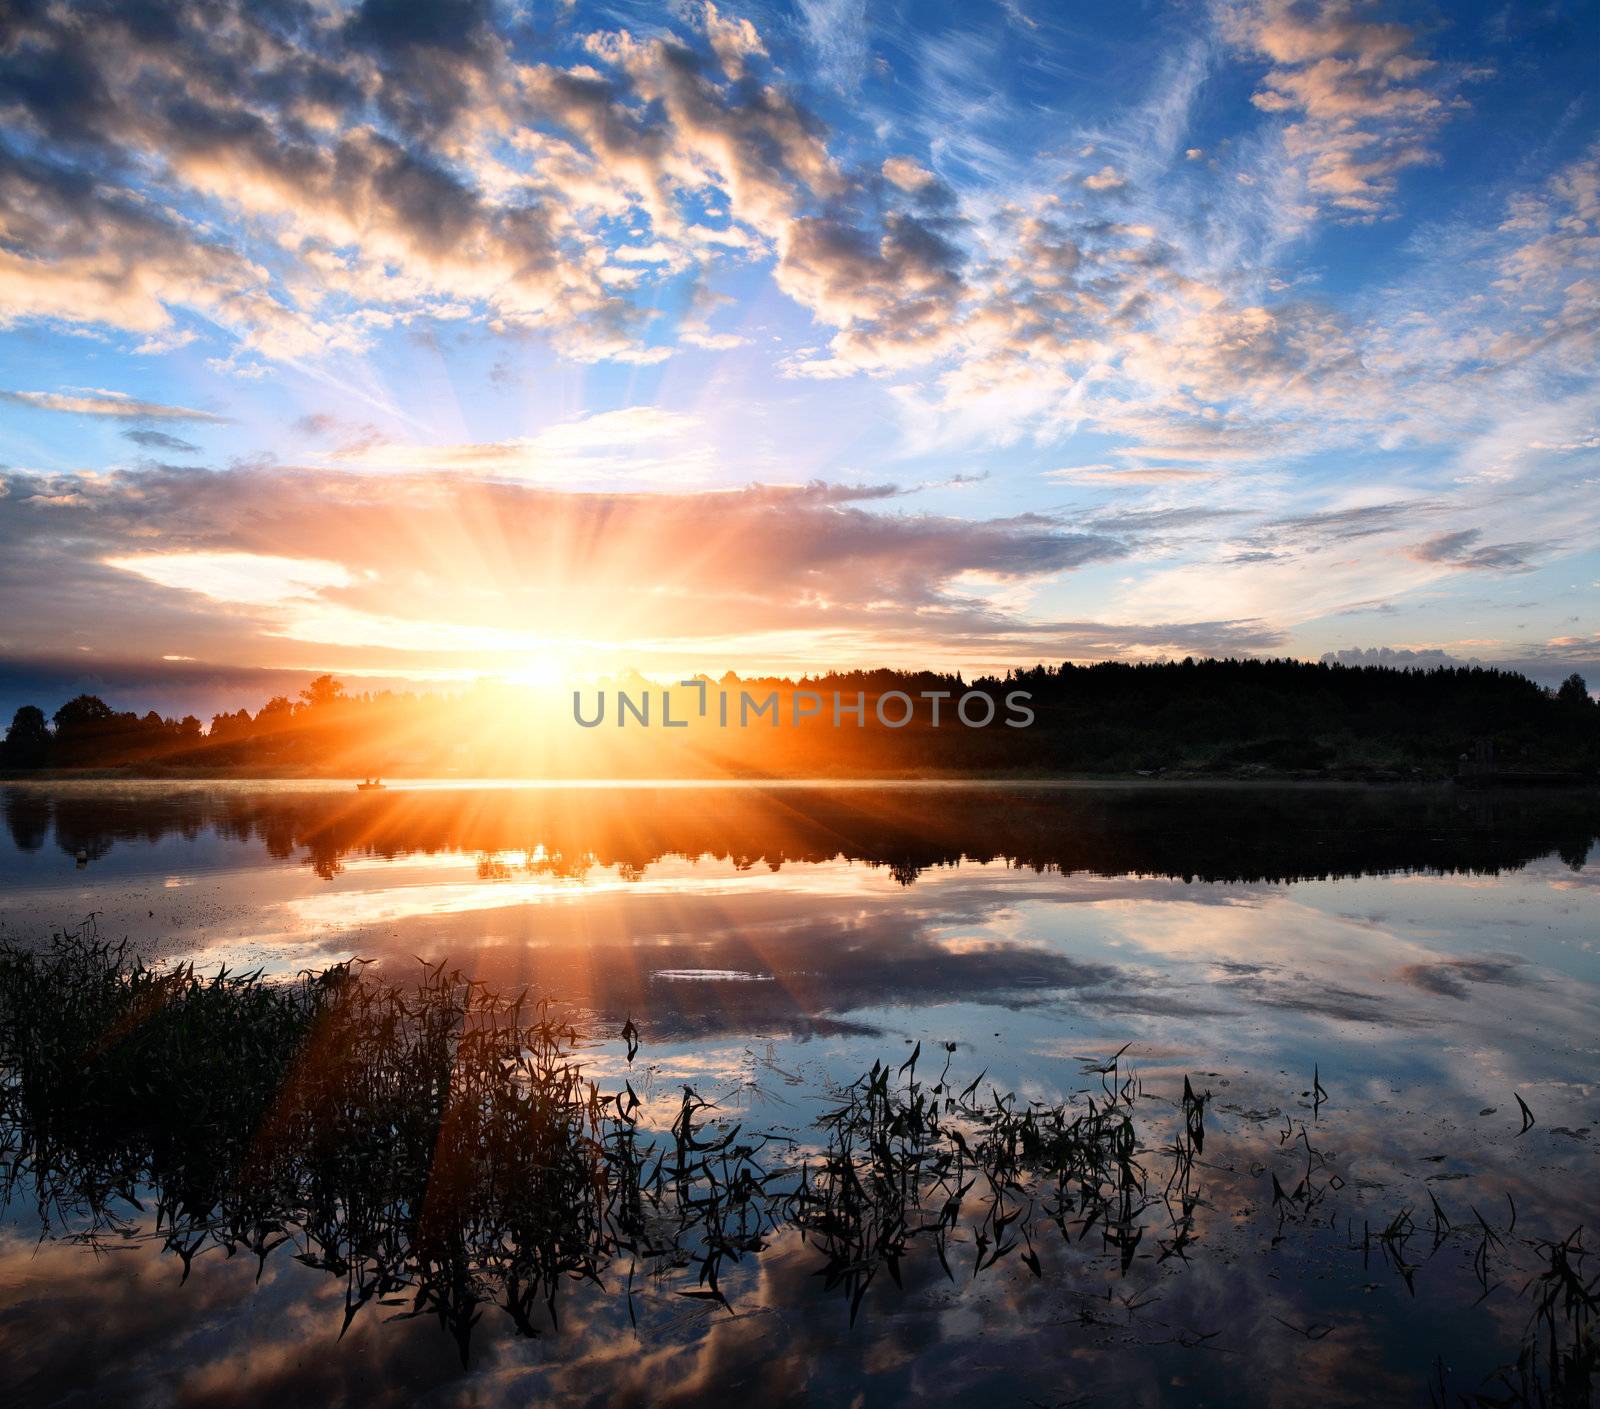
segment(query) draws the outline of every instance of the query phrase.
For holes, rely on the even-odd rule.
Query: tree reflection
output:
[[[1471,793],[1444,788],[1262,788],[1186,786],[845,788],[820,786],[800,788],[459,789],[365,793],[236,788],[172,788],[156,794],[125,790],[13,788],[6,798],[7,821],[18,850],[36,850],[51,830],[60,849],[98,859],[118,841],[153,843],[174,834],[192,838],[207,831],[304,863],[329,878],[351,857],[385,858],[454,852],[478,856],[483,879],[509,879],[514,873],[580,878],[599,865],[636,878],[664,858],[718,858],[744,869],[848,859],[883,867],[908,886],[928,869],[970,861],[1001,861],[1026,869],[1150,875],[1205,881],[1283,881],[1408,871],[1499,872],[1554,853],[1581,869],[1600,830],[1600,795],[1591,791]]]

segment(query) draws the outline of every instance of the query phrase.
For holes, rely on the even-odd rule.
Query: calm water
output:
[[[42,1232],[37,1187],[13,1187],[0,1234],[0,1371],[26,1403],[703,1404],[734,1394],[754,1403],[1190,1404],[1427,1403],[1442,1381],[1454,1402],[1518,1356],[1547,1290],[1569,1288],[1550,1266],[1578,1267],[1579,1306],[1552,1313],[1564,1336],[1591,1326],[1574,1229],[1595,1221],[1600,1068],[1600,806],[1593,797],[1321,788],[405,788],[360,796],[342,786],[229,784],[8,787],[0,849],[0,939],[32,946],[87,917],[152,958],[294,973],[359,955],[399,982],[442,958],[498,990],[550,996],[589,1034],[580,1058],[604,1090],[635,1089],[645,1128],[666,1131],[689,1084],[720,1120],[777,1137],[796,1166],[820,1148],[819,1118],[874,1061],[921,1060],[1020,1104],[1119,1099],[1137,1122],[1150,1182],[1139,1240],[1023,1217],[1000,1233],[1006,1255],[984,1267],[982,1188],[970,1191],[942,1262],[919,1242],[852,1306],[826,1276],[818,1241],[777,1217],[756,1251],[722,1271],[725,1305],[664,1274],[624,1299],[614,1278],[573,1283],[531,1338],[486,1305],[468,1354],[399,1291],[344,1324],[346,1281],[281,1249],[264,1260],[201,1250],[188,1276],[146,1210],[124,1201],[116,1245],[86,1246],[69,1215]],[[1186,1076],[1204,1101],[1204,1139],[1176,1252],[1169,1166]],[[642,1043],[630,1066],[619,1033],[631,1017]]]

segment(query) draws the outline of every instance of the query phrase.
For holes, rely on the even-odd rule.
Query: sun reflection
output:
[[[286,929],[349,930],[427,916],[465,915],[554,902],[588,902],[607,895],[626,895],[669,908],[674,898],[705,898],[764,891],[770,894],[844,897],[885,891],[885,877],[848,864],[806,869],[811,873],[741,872],[725,865],[669,864],[640,879],[614,868],[598,876],[568,877],[510,874],[506,879],[449,881],[317,893],[284,901],[280,906]],[[461,858],[449,858],[455,867]]]

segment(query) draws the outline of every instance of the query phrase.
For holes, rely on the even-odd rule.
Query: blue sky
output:
[[[564,680],[632,665],[656,673],[924,663],[972,670],[1047,660],[1232,653],[1509,663],[1551,682],[1575,668],[1600,676],[1596,349],[1600,304],[1600,165],[1596,6],[1403,6],[1306,3],[887,5],[811,0],[797,5],[25,5],[0,37],[0,580],[5,691],[105,680],[164,703],[232,691],[253,704],[250,670],[337,670],[355,678]]]

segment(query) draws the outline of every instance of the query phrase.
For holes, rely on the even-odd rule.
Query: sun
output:
[[[523,663],[510,669],[497,672],[499,678],[509,685],[531,688],[548,689],[564,684],[573,678],[574,662],[570,654],[562,650],[541,648],[538,654],[528,656]]]

